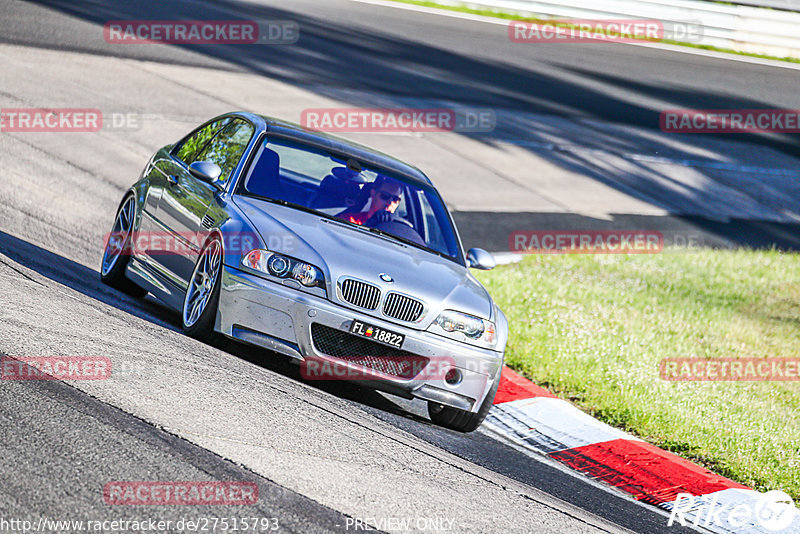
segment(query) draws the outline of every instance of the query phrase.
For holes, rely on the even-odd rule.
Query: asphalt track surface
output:
[[[34,3],[77,20],[68,21],[61,15],[42,20],[24,3],[11,2],[18,19],[0,35],[0,41],[103,54],[113,50],[114,56],[254,71],[278,80],[308,86],[356,88],[391,95],[449,99],[473,105],[596,118],[614,122],[656,128],[663,101],[670,101],[675,108],[712,109],[800,108],[800,95],[796,92],[797,71],[631,46],[592,47],[558,44],[544,48],[518,46],[508,41],[506,29],[473,22],[436,17],[365,4],[303,0],[288,2],[153,2],[138,0],[123,2],[75,2],[68,0],[47,0]],[[300,25],[302,38],[290,47],[178,46],[157,50],[134,46],[109,48],[96,31],[78,20],[101,25],[110,20],[145,19],[222,19],[231,15],[254,20],[293,20]],[[772,142],[795,154],[800,147],[791,136],[762,137],[747,136],[748,141]],[[609,83],[599,87],[592,91],[592,81]]]
[[[102,519],[176,519],[201,516],[278,517],[283,532],[346,531],[347,517],[450,517],[456,532],[595,532],[599,531],[682,532],[666,525],[666,515],[601,488],[480,432],[464,435],[436,428],[425,419],[423,406],[340,383],[305,383],[285,359],[231,344],[210,348],[180,334],[178,318],[150,298],[137,302],[99,284],[100,237],[110,224],[118,200],[137,172],[114,177],[93,168],[93,161],[113,167],[117,158],[93,153],[93,146],[64,142],[53,147],[29,137],[3,133],[0,138],[5,169],[0,190],[0,352],[9,355],[107,355],[133,372],[103,383],[0,382],[0,514],[3,518]],[[351,2],[14,2],[0,7],[0,42],[20,65],[38,54],[75,52],[112,61],[120,58],[255,74],[307,89],[350,88],[394,98],[445,98],[471,105],[523,109],[653,128],[662,97],[678,98],[684,108],[800,108],[797,72],[639,47],[587,48],[564,46],[536,52],[512,46],[486,26]],[[302,39],[292,47],[107,47],[98,28],[109,19],[282,19],[300,23]],[[262,499],[252,507],[225,510],[188,507],[111,508],[101,500],[102,484],[114,480],[244,480],[258,483]],[[0,82],[0,108],[25,102],[27,91],[61,92],[48,71],[5,71]],[[145,87],[111,79],[119,93],[109,98],[169,98],[155,80]],[[797,147],[788,136],[748,136],[746,141],[794,155]],[[80,87],[84,61],[62,65],[73,73],[78,89],[97,90],[93,82]],[[151,151],[133,144],[127,157],[142,164]],[[603,80],[603,92],[592,90],[592,80]]]

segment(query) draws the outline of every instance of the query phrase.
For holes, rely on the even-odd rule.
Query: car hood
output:
[[[352,277],[377,285],[384,295],[389,291],[395,291],[412,296],[424,302],[426,307],[424,317],[412,327],[427,328],[441,310],[452,309],[492,320],[493,303],[487,291],[469,272],[467,268],[433,253],[355,228],[346,223],[328,219],[293,208],[249,197],[238,196],[234,201],[254,226],[268,249],[311,263],[324,270],[329,298],[341,305],[366,312],[341,300],[336,289],[336,282],[342,277]],[[383,272],[395,280],[389,284],[379,277]],[[373,315],[386,319],[376,310]]]

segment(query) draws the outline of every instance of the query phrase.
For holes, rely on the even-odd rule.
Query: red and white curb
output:
[[[628,493],[638,500],[658,506],[671,512],[676,499],[681,494],[691,494],[694,498],[680,501],[679,509],[686,524],[721,533],[800,533],[800,515],[794,507],[779,509],[786,514],[775,514],[776,508],[765,507],[764,494],[757,492],[601,422],[586,414],[570,403],[559,398],[504,366],[500,385],[493,406],[484,424],[488,429],[519,446],[547,456],[591,478]],[[676,514],[675,525],[680,523]]]

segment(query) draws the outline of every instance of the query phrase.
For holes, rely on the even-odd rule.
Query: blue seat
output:
[[[280,199],[284,198],[280,194],[283,188],[280,179],[280,158],[278,154],[271,149],[265,148],[258,159],[249,179],[247,185],[247,190],[252,193],[261,196]]]

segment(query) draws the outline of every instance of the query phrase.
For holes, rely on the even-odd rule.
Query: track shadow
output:
[[[112,20],[230,20],[232,12],[252,20],[290,20],[299,23],[300,39],[292,45],[269,46],[213,45],[172,45],[276,80],[324,91],[326,87],[354,89],[402,99],[406,97],[448,100],[474,106],[484,106],[578,118],[593,118],[615,123],[657,129],[660,110],[641,106],[611,95],[595,82],[614,84],[630,95],[640,93],[660,98],[676,107],[703,109],[722,107],[744,109],[776,107],[771,103],[752,98],[743,98],[694,88],[639,83],[629,78],[621,79],[596,70],[580,69],[570,65],[562,65],[547,56],[548,45],[542,45],[536,59],[556,67],[548,71],[568,70],[582,78],[582,84],[571,81],[565,76],[520,68],[512,63],[484,60],[472,52],[480,45],[473,42],[473,49],[438,47],[400,36],[379,25],[363,30],[352,24],[342,24],[307,13],[254,3],[225,0],[199,4],[166,0],[156,4],[145,0],[118,0],[99,3],[68,0],[27,0],[98,25],[96,38],[75,42],[65,38],[64,48],[122,57],[145,59],[155,53],[145,45],[114,45],[100,41],[103,25]],[[737,138],[763,144],[794,154],[800,153],[800,146],[793,136],[744,135]],[[507,28],[499,24],[489,35],[507,42]],[[607,51],[608,44],[579,44],[577,49],[590,51],[595,45]],[[185,55],[171,60],[179,63],[191,61]],[[157,60],[170,62],[168,55]]]
[[[315,91],[354,106],[409,107],[433,101],[498,110],[498,124],[492,131],[460,134],[487,145],[524,140],[520,146],[548,163],[598,182],[672,214],[697,218],[692,224],[725,238],[741,229],[756,242],[788,247],[784,233],[793,227],[780,225],[800,220],[800,173],[792,172],[799,167],[800,144],[794,134],[663,134],[658,132],[661,107],[703,109],[757,109],[781,107],[767,99],[737,96],[725,91],[705,89],[696,84],[662,82],[652,70],[647,70],[647,81],[614,75],[586,62],[566,63],[562,54],[548,55],[549,44],[533,49],[515,48],[521,57],[532,60],[528,68],[513,59],[495,61],[473,53],[479,45],[464,36],[454,37],[451,46],[434,46],[376,23],[369,27],[333,20],[301,9],[295,11],[249,2],[222,0],[210,3],[128,1],[84,2],[69,0],[28,0],[33,3],[94,24],[92,29],[81,27],[75,36],[65,35],[43,45],[119,57],[181,63],[228,66]],[[114,45],[102,41],[102,25],[111,20],[230,20],[232,16],[254,20],[292,20],[300,26],[300,38],[295,44],[282,46],[201,45]],[[508,44],[506,27],[499,25],[490,29],[471,27],[495,53]],[[666,171],[660,163],[629,156],[630,151],[690,164]],[[529,177],[536,170],[523,168],[517,182],[536,194],[537,184]],[[523,214],[502,213],[498,217],[517,227],[532,217],[519,210]],[[741,217],[727,228],[700,220],[720,215]],[[608,51],[609,44],[557,45],[591,54],[594,45]],[[13,30],[0,40],[31,44]],[[756,161],[748,145],[761,145],[760,161]],[[765,174],[758,166],[778,166],[779,174]],[[686,63],[700,73],[706,59]],[[580,124],[580,131],[570,131],[563,118]],[[748,72],[769,72],[766,67],[748,66]],[[641,48],[637,53],[649,57],[659,52]],[[577,144],[586,151],[558,148]],[[770,234],[763,240],[757,235],[761,230]],[[757,220],[778,223],[774,228]],[[489,168],[492,162],[478,162]]]
[[[624,497],[585,483],[574,475],[508,445],[503,441],[481,432],[462,434],[435,426],[426,419],[408,411],[381,394],[347,382],[304,382],[310,385],[344,399],[360,404],[377,417],[398,428],[469,461],[542,491],[637,532],[672,534],[689,531],[678,526],[667,527],[664,518]],[[53,282],[63,285],[93,300],[109,305],[153,324],[178,331],[178,315],[162,307],[155,300],[135,300],[102,284],[97,271],[0,230],[0,254]],[[152,427],[117,410],[101,404],[77,408],[102,422],[109,413],[116,419],[105,425],[110,428],[123,428],[125,432],[150,441],[157,439],[160,448],[164,445],[185,447],[185,442],[170,435],[153,438]],[[300,382],[298,367],[287,358],[249,347],[232,343],[218,347],[249,362]],[[40,381],[33,386],[53,392],[66,392],[85,405],[88,397],[59,382]],[[202,450],[192,452],[189,445],[192,465],[199,465],[212,458],[212,454]],[[27,275],[0,257],[0,269],[14,269],[22,276]],[[263,485],[265,495],[276,500],[282,496]],[[61,394],[58,399],[61,404],[76,405]],[[212,474],[221,472],[218,467],[208,466],[205,471]]]
[[[89,298],[120,310],[154,324],[177,332],[181,332],[179,315],[163,306],[150,295],[144,299],[134,299],[100,282],[99,272],[5,232],[0,231],[0,254],[46,278],[80,293]],[[345,399],[411,419],[420,420],[418,416],[405,410],[385,396],[373,390],[361,387],[356,383],[340,381],[308,381],[301,377],[299,367],[288,357],[259,348],[245,345],[227,339],[215,345],[216,347],[253,364]],[[13,270],[13,265],[5,264]],[[18,272],[22,276],[26,276],[24,272]]]

